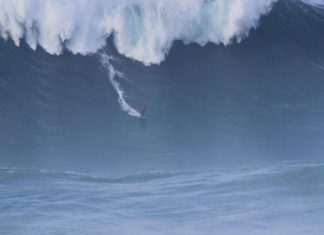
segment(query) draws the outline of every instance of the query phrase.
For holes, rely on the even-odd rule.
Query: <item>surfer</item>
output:
[[[142,118],[146,117],[145,116],[144,117],[146,108],[144,107],[142,107],[139,111],[141,119]]]

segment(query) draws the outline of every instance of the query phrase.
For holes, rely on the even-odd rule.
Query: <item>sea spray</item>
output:
[[[185,44],[196,43],[203,45],[209,42],[226,45],[235,40],[239,41],[246,37],[251,29],[257,26],[261,16],[268,13],[276,0],[171,0],[117,0],[94,0],[90,1],[80,0],[58,0],[52,1],[30,0],[0,0],[0,36],[5,39],[12,39],[18,47],[23,39],[34,50],[39,45],[51,54],[61,54],[64,48],[76,54],[87,54],[96,52],[105,45],[108,37],[113,37],[115,46],[119,53],[148,65],[153,63],[157,64],[163,61],[175,40],[182,40]]]

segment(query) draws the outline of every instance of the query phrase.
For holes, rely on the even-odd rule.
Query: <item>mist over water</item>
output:
[[[323,209],[324,93],[324,14],[321,1],[174,1],[96,1],[92,4],[82,1],[67,1],[65,9],[61,11],[62,1],[51,2],[37,1],[0,1],[0,31],[4,39],[0,43],[0,234],[216,234],[299,234],[323,234]],[[139,119],[139,109],[146,106],[146,119]],[[79,22],[78,8],[85,17]],[[153,22],[161,23],[152,27]]]

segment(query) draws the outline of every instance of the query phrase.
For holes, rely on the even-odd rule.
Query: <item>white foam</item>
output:
[[[125,94],[119,83],[117,82],[116,77],[117,75],[120,76],[119,72],[115,70],[110,61],[110,60],[114,59],[113,58],[104,52],[99,53],[101,63],[105,70],[107,71],[110,83],[111,83],[118,96],[118,101],[122,110],[129,114],[131,116],[140,118],[141,114],[135,109],[130,106],[127,102],[125,96]]]
[[[61,54],[63,47],[74,53],[86,54],[95,52],[104,46],[108,37],[113,35],[116,48],[121,54],[147,64],[162,62],[175,40],[182,40],[186,43],[198,43],[202,46],[208,42],[228,44],[235,38],[240,40],[247,35],[250,29],[257,26],[260,16],[267,13],[275,0],[90,0],[0,0],[0,34],[4,39],[11,38],[18,47],[22,38],[35,50],[38,44],[51,54]]]
[[[105,45],[107,38],[112,35],[118,52],[130,58],[143,62],[145,64],[158,63],[162,62],[175,40],[181,40],[187,43],[196,43],[203,45],[209,42],[227,45],[235,39],[239,41],[248,35],[250,29],[257,26],[261,15],[268,13],[276,0],[90,0],[0,0],[0,35],[6,39],[11,38],[18,47],[23,38],[32,49],[36,49],[38,44],[51,54],[60,54],[64,47],[74,53],[86,54],[94,53]],[[324,6],[324,0],[300,0],[314,6]]]

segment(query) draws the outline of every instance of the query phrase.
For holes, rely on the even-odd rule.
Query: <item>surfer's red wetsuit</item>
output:
[[[141,115],[141,117],[143,117],[145,112],[145,107],[142,107],[139,111],[139,112]]]

